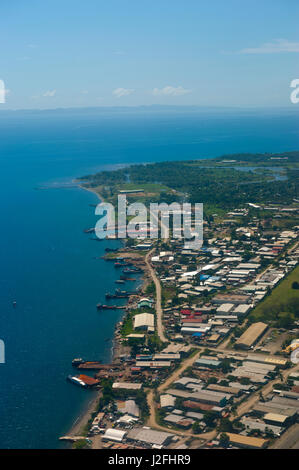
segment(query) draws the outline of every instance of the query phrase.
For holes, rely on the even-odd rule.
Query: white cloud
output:
[[[114,90],[113,90],[112,94],[118,98],[125,96],[127,96],[133,93],[134,91],[134,89],[118,88]]]
[[[165,95],[168,96],[181,96],[186,94],[191,93],[191,90],[183,88],[182,86],[175,87],[171,86],[165,86],[165,87],[161,89],[155,88],[153,89],[152,94],[155,96]]]
[[[56,94],[56,89],[52,90],[48,90],[42,95],[45,97],[54,97]]]
[[[82,89],[81,94],[88,94],[89,93],[88,90],[83,90]]]
[[[285,39],[278,39],[271,42],[265,43],[257,47],[253,48],[247,48],[240,51],[241,54],[266,54],[286,52],[293,53],[299,52],[299,42],[291,42]]]

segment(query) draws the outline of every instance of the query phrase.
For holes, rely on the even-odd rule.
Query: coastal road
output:
[[[166,337],[164,333],[163,316],[163,312],[161,302],[161,285],[159,280],[153,268],[150,263],[150,258],[152,254],[154,251],[154,249],[148,252],[145,258],[146,265],[150,274],[155,285],[156,293],[156,313],[157,329],[157,333],[162,342],[167,342],[169,341]]]

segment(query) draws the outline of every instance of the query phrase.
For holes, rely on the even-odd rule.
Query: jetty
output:
[[[110,305],[101,304],[97,304],[97,306],[96,306],[98,310],[111,310],[126,309],[126,306]]]

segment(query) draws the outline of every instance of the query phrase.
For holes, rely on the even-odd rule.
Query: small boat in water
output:
[[[125,276],[121,275],[120,278],[121,281],[136,281],[136,278],[132,278]]]
[[[122,272],[125,274],[136,273],[142,272],[143,271],[139,268],[136,267],[132,268],[124,268]]]

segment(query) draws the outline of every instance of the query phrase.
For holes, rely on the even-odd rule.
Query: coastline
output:
[[[94,391],[95,396],[91,398],[87,404],[83,408],[81,412],[72,425],[67,433],[68,436],[72,437],[85,435],[85,427],[88,423],[91,418],[93,413],[96,411],[98,403],[101,393],[101,391]],[[117,322],[114,326],[114,333],[112,339],[111,356],[111,362],[117,361],[120,355],[126,352],[126,348],[122,344],[122,338],[119,329],[120,324],[123,320],[126,314],[125,312],[123,318]],[[140,287],[143,292],[148,282],[147,276],[146,269],[140,279]],[[104,200],[96,190],[82,186],[81,184],[76,184],[79,188],[96,194],[100,201]],[[127,304],[131,301],[129,297]],[[122,250],[122,247],[118,248]]]
[[[92,415],[96,410],[97,406],[100,396],[100,392],[96,391],[98,392],[94,392],[95,396],[91,398],[87,404],[84,407],[79,415],[75,420],[70,429],[67,433],[68,436],[81,436],[85,434],[85,430],[84,429],[90,419],[91,419]]]

